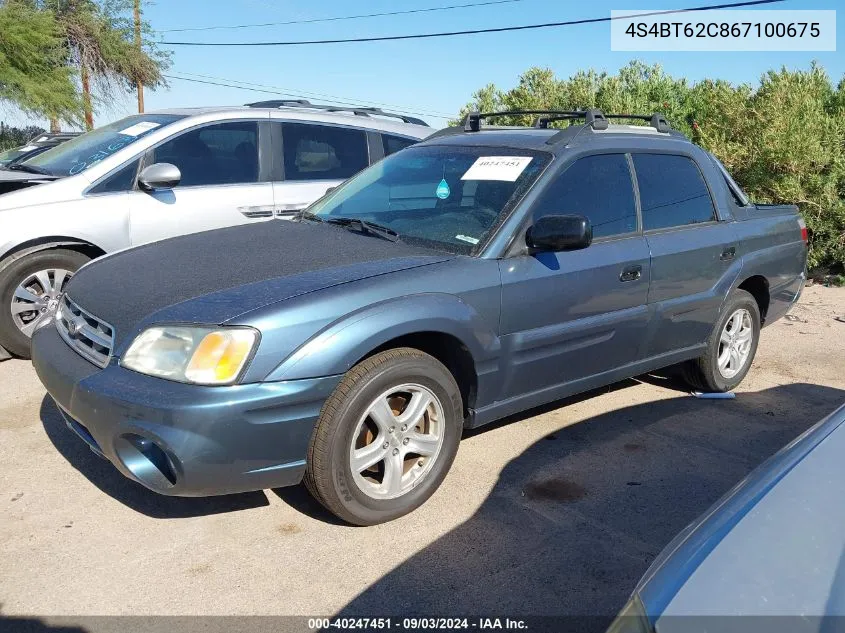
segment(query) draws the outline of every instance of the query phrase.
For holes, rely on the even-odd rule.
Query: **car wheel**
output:
[[[72,276],[89,258],[82,253],[64,249],[51,249],[33,253],[13,260],[0,270],[0,345],[16,356],[30,358],[30,339],[34,331],[51,320],[55,314],[67,283]]]
[[[743,290],[734,290],[727,299],[721,314],[708,341],[705,353],[697,359],[690,361],[683,366],[684,376],[687,382],[696,389],[707,392],[727,392],[739,385],[748,372],[755,356],[760,334],[761,324],[760,312],[756,301],[751,294]]]
[[[406,514],[423,504],[441,484],[455,457],[463,426],[462,403],[459,387],[450,371],[432,356],[411,348],[398,348],[376,354],[350,369],[323,407],[309,445],[305,483],[312,495],[331,512],[353,525],[371,525],[391,520]]]

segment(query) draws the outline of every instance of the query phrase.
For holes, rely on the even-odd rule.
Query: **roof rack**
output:
[[[320,104],[315,104],[303,99],[281,99],[277,100],[269,100],[250,103],[244,105],[255,108],[274,108],[287,107],[302,108],[326,111],[327,112],[349,112],[359,116],[380,116],[400,119],[406,123],[430,127],[426,122],[418,118],[395,113],[387,112],[375,107],[343,106]]]
[[[664,115],[657,113],[650,115],[620,114],[604,114],[600,109],[593,109],[568,111],[554,110],[516,110],[488,113],[472,112],[467,114],[463,123],[463,131],[470,132],[478,132],[481,127],[481,120],[498,117],[520,115],[538,115],[531,127],[538,128],[547,128],[552,121],[584,119],[585,125],[591,127],[595,130],[604,130],[608,128],[608,119],[632,119],[649,121],[651,126],[661,133],[669,133],[671,127]]]

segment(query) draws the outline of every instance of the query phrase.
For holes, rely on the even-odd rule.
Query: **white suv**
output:
[[[52,317],[68,278],[87,260],[116,250],[174,236],[238,224],[289,217],[365,167],[433,133],[421,120],[372,108],[348,108],[315,105],[305,101],[278,100],[233,107],[168,110],[132,116],[91,131],[0,174],[0,191],[12,191],[0,196],[0,346],[21,357],[28,357],[30,334]]]

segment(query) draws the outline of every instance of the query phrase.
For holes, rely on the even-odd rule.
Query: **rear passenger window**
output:
[[[634,153],[633,158],[639,188],[644,230],[660,229],[707,222],[715,220],[715,212],[708,188],[698,167],[690,158],[676,155],[650,154]]]
[[[604,237],[629,233],[637,230],[636,206],[628,162],[624,154],[607,154],[584,157],[576,161],[548,188],[537,203],[534,210],[534,220],[549,215],[579,214],[587,217],[591,222],[594,238]]]
[[[388,156],[401,150],[417,142],[416,140],[395,136],[383,134],[382,136],[383,142],[384,155]]]
[[[286,180],[342,180],[350,177],[366,167],[369,161],[366,136],[364,131],[344,128],[310,124],[283,123],[284,168]]]

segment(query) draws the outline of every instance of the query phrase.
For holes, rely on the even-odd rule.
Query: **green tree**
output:
[[[8,0],[0,3],[0,101],[12,104],[28,114],[76,123],[82,112],[82,106],[74,82],[74,71],[64,63],[65,53],[62,30],[51,13],[37,10],[28,2],[20,0]]]
[[[138,80],[151,89],[164,84],[162,73],[170,64],[169,54],[157,48],[148,37],[140,49],[134,42],[134,24],[131,16],[132,0],[35,0],[44,11],[53,11],[65,38],[66,63],[79,71],[86,128],[92,130],[95,102],[109,102],[120,93],[134,90]],[[143,33],[148,35],[150,31],[149,25],[143,22]]]

